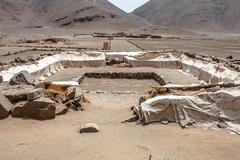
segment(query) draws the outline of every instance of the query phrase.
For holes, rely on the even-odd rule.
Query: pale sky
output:
[[[111,2],[115,5],[122,9],[123,10],[127,12],[131,12],[135,9],[147,2],[150,0],[108,0]]]

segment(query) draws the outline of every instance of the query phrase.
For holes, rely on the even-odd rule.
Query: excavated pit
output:
[[[81,88],[84,93],[91,92],[105,93],[118,94],[129,94],[146,93],[148,92],[150,88],[149,86],[156,86],[159,84],[155,81],[150,79],[118,79],[100,78],[84,78],[84,79],[81,83]]]
[[[228,66],[228,62],[224,60],[202,55],[188,54],[175,51],[151,52],[80,52],[71,51],[45,57],[35,64],[15,66],[1,72],[1,74],[5,83],[20,71],[25,70],[33,75],[35,79],[45,83],[47,89],[56,89],[64,93],[68,87],[74,86],[80,88],[86,96],[94,97],[100,101],[99,96],[100,93],[107,94],[105,98],[111,96],[117,96],[111,101],[118,103],[120,94],[123,95],[132,94],[128,97],[134,97],[136,105],[134,110],[137,114],[141,123],[146,124],[166,120],[170,122],[174,122],[179,123],[181,127],[189,126],[195,123],[206,125],[213,125],[211,117],[214,117],[214,123],[220,126],[227,125],[227,129],[236,133],[240,133],[239,128],[234,126],[238,121],[238,116],[228,115],[224,113],[234,113],[234,115],[240,115],[240,109],[238,109],[238,103],[240,93],[237,87],[240,85],[240,73],[232,68]],[[74,101],[70,101],[68,105],[74,104],[75,98]],[[200,116],[204,114],[208,115],[206,117]],[[135,99],[138,96],[139,102]],[[196,114],[193,114],[192,109]]]
[[[155,86],[164,85],[166,84],[164,80],[157,74],[153,72],[140,72],[134,73],[128,72],[130,73],[122,72],[110,72],[98,73],[88,72],[90,73],[86,73],[80,78],[79,82],[81,87],[83,91],[99,91],[115,93],[131,93],[142,92],[146,93],[150,90],[150,86]]]

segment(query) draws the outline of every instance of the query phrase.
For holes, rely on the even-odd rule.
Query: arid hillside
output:
[[[92,29],[102,29],[100,28],[109,29],[113,28],[116,29],[128,29],[142,27],[147,26],[150,24],[143,19],[136,16],[126,13],[115,6],[106,0],[80,0],[50,0],[52,1],[44,0],[0,0],[0,26],[32,28],[53,27],[67,27],[74,28],[78,27]]]
[[[133,12],[134,14],[143,18],[154,24],[158,24],[166,26],[188,29],[196,30],[209,31],[226,31],[235,32],[240,30],[240,0],[152,0],[147,3]]]

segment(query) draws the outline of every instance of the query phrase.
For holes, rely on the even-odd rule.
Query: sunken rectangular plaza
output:
[[[240,0],[99,0],[0,0],[0,160],[240,160],[240,155],[240,38]]]

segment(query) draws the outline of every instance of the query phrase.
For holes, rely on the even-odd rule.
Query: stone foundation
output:
[[[85,77],[90,78],[101,78],[118,79],[152,79],[159,83],[160,85],[164,85],[166,84],[165,82],[159,74],[152,72],[138,72],[134,73],[118,72],[113,72],[97,73],[92,72],[90,73],[86,73],[79,79],[79,83],[81,83]]]

